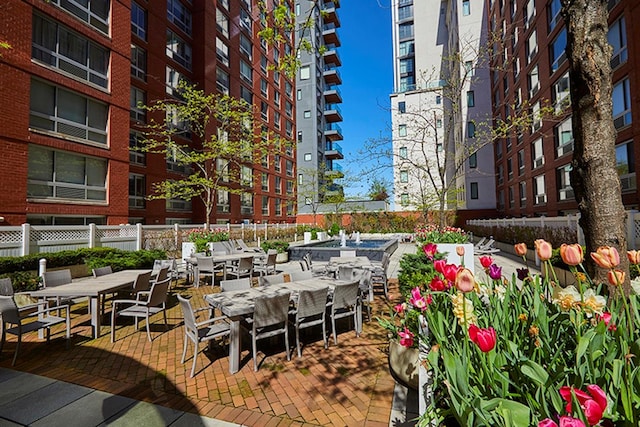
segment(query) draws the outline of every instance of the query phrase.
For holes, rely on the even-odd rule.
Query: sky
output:
[[[349,176],[356,175],[368,166],[373,167],[359,153],[367,140],[389,135],[391,117],[389,109],[389,96],[393,88],[393,64],[391,30],[391,0],[341,0],[341,7],[337,11],[341,24],[339,31],[341,46],[338,50],[342,65],[339,69],[342,80],[341,92],[343,102],[340,107],[344,121],[339,124],[343,132],[344,140],[338,142],[342,148],[345,159],[338,161]],[[346,183],[345,192],[348,198],[357,195],[366,195],[369,189],[369,184],[365,179],[355,183]],[[378,176],[392,183],[392,169],[381,169]]]

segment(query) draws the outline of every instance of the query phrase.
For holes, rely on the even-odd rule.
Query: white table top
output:
[[[131,286],[139,274],[148,272],[151,270],[125,270],[94,278],[88,278],[85,280],[79,280],[72,283],[43,289],[29,293],[35,297],[47,297],[82,296],[95,297],[101,294],[113,292],[115,290]]]

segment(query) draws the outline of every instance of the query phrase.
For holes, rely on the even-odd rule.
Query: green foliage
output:
[[[341,228],[339,224],[335,222],[333,223],[332,223],[328,231],[328,234],[331,236],[337,236],[339,233]]]
[[[225,229],[215,229],[211,230],[199,229],[194,229],[189,232],[188,237],[189,241],[196,244],[196,252],[205,252],[208,248],[208,243],[212,242],[229,241],[229,232]]]
[[[4,257],[0,258],[0,274],[9,273],[13,273],[19,271],[39,271],[39,259],[47,259],[47,268],[54,268],[85,263],[86,257],[103,256],[110,252],[116,251],[116,249],[103,247],[105,248],[85,248],[74,250],[66,250],[53,253],[40,253],[19,257]]]
[[[417,225],[415,229],[416,240],[423,243],[467,243],[469,238],[466,232],[459,228],[447,226],[441,229],[433,224],[429,224],[425,225]]]
[[[0,274],[0,278],[5,278],[7,277],[11,279],[14,292],[21,292],[34,291],[38,289],[41,279],[36,273],[29,271],[17,271],[10,273]]]
[[[467,230],[477,236],[493,236],[496,241],[513,244],[520,243],[526,243],[529,248],[533,248],[535,239],[543,239],[551,243],[553,247],[558,247],[563,243],[570,243],[577,242],[577,238],[576,231],[566,227],[562,228],[548,227],[537,227],[512,225],[504,227],[500,226],[487,226],[467,225]]]
[[[289,247],[289,243],[285,241],[271,240],[266,240],[268,241],[263,241],[261,244],[261,248],[266,252],[270,249],[276,249],[278,253],[283,253],[287,251]]]
[[[166,259],[166,253],[161,250],[147,250],[131,251],[115,250],[104,254],[92,254],[86,257],[85,261],[89,269],[111,266],[114,272],[128,269],[152,269],[155,259]]]
[[[398,278],[400,293],[404,296],[408,295],[413,288],[418,287],[422,287],[429,282],[435,273],[432,261],[428,259],[424,252],[419,248],[416,254],[405,254],[401,259],[399,265],[399,270]],[[443,258],[443,254],[438,254],[438,258]]]

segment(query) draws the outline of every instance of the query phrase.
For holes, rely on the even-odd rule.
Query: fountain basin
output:
[[[328,262],[331,257],[339,257],[342,250],[351,251],[355,251],[357,256],[364,256],[373,261],[381,261],[382,257],[385,252],[392,254],[398,248],[398,239],[363,239],[358,243],[354,240],[345,240],[345,247],[341,246],[341,240],[337,239],[293,246],[289,246],[289,257],[290,261],[296,261],[301,259],[305,254],[310,253],[312,261],[324,262]]]

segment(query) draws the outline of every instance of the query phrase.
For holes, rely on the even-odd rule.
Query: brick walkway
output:
[[[103,336],[93,341],[85,305],[76,305],[72,311],[72,338],[68,349],[59,334],[48,344],[36,341],[37,333],[28,334],[15,369],[77,384],[103,391],[239,424],[251,426],[303,426],[322,425],[345,426],[389,426],[394,382],[388,371],[386,332],[374,321],[365,324],[360,338],[343,322],[337,347],[331,339],[329,349],[324,350],[319,333],[309,337],[301,359],[292,350],[292,360],[287,362],[281,341],[274,342],[273,349],[259,343],[260,357],[266,357],[257,373],[253,371],[250,351],[244,350],[241,371],[234,375],[228,373],[227,349],[214,345],[211,352],[199,354],[196,378],[189,378],[191,359],[182,365],[180,361],[183,339],[182,316],[175,297],[171,297],[168,313],[169,331],[164,330],[161,314],[153,317],[152,332],[153,342],[149,343],[143,328],[139,331],[124,319],[120,319],[116,342],[111,344],[107,326],[102,329]],[[210,286],[192,287],[177,286],[174,292],[193,296],[193,306],[204,306],[203,294],[214,292]],[[12,355],[15,348],[15,337],[9,335],[0,362],[0,366],[10,368]],[[374,313],[388,309],[383,298],[376,296]],[[396,287],[392,285],[390,291],[397,296]]]

